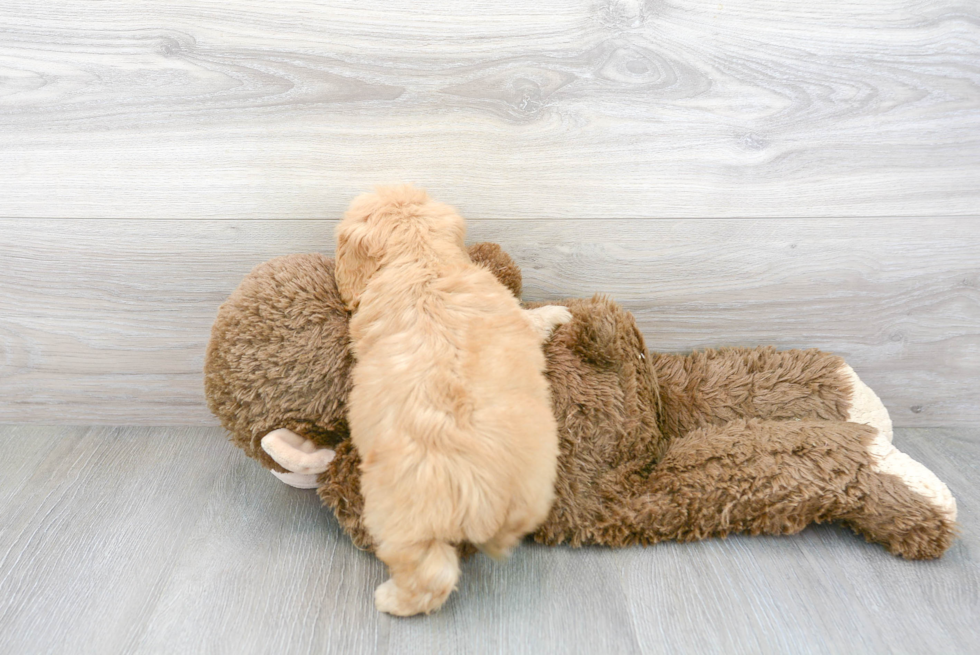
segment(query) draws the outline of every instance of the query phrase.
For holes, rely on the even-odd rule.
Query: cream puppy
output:
[[[503,556],[545,519],[553,503],[559,443],[546,380],[542,344],[554,327],[572,318],[566,308],[553,305],[525,312],[515,297],[488,271],[470,261],[464,248],[465,222],[451,207],[431,200],[423,190],[400,185],[355,198],[338,229],[335,276],[342,297],[353,314],[349,327],[356,360],[349,406],[350,435],[362,458],[361,490],[364,497],[364,522],[392,576],[375,591],[376,608],[399,616],[439,609],[457,583],[459,568],[455,544],[470,541],[492,556]]]

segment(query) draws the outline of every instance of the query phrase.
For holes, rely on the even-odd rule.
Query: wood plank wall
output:
[[[415,181],[470,218],[470,240],[498,240],[524,267],[528,299],[608,293],[635,312],[652,348],[673,351],[716,345],[816,346],[843,354],[886,402],[898,425],[951,425],[980,423],[980,34],[980,4],[951,0],[842,0],[824,3],[567,0],[419,3],[279,0],[48,3],[0,0],[0,422],[139,424],[211,424],[200,385],[203,351],[217,306],[251,267],[269,257],[299,251],[331,251],[331,227],[353,195],[380,182]]]

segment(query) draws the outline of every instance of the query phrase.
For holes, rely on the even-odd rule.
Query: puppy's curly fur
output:
[[[555,306],[523,311],[514,295],[486,269],[471,262],[464,246],[465,222],[451,207],[430,200],[424,191],[408,186],[382,188],[355,199],[337,230],[336,281],[343,300],[354,313],[349,327],[356,360],[348,411],[352,440],[362,455],[363,520],[376,545],[376,553],[388,566],[392,577],[375,592],[378,609],[404,616],[438,609],[457,583],[459,569],[455,544],[469,541],[495,557],[504,555],[546,518],[554,499],[558,446],[541,343],[554,325],[571,319],[566,309]]]

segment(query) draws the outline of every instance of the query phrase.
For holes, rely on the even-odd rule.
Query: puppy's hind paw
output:
[[[513,546],[509,547],[505,547],[495,542],[488,542],[477,546],[479,551],[498,562],[508,559],[513,550]]]
[[[375,593],[375,605],[377,610],[383,612],[395,615],[410,615],[401,612],[403,604],[399,598],[399,591],[392,578],[377,587]]]
[[[414,594],[397,586],[394,579],[390,579],[377,587],[375,593],[375,605],[377,610],[396,616],[411,616],[422,613],[429,613],[439,608],[445,600],[445,595],[439,597],[431,593],[418,593]]]

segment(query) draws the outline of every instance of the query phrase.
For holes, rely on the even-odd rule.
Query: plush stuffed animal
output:
[[[816,350],[720,349],[684,355],[649,353],[631,315],[606,298],[564,300],[574,317],[544,345],[561,446],[555,505],[533,538],[547,544],[627,546],[670,540],[688,541],[732,533],[791,534],[814,522],[839,521],[894,554],[913,559],[937,558],[948,548],[955,533],[956,504],[948,489],[932,472],[891,445],[891,422],[881,402],[842,359]],[[353,359],[348,346],[348,316],[335,285],[332,260],[317,253],[281,257],[257,266],[219,309],[206,355],[205,384],[209,406],[229,432],[234,443],[289,485],[315,488],[358,547],[371,548],[370,538],[360,521],[359,458],[349,439],[344,413]],[[520,298],[522,276],[513,261],[493,243],[472,246],[470,257],[488,268]]]

